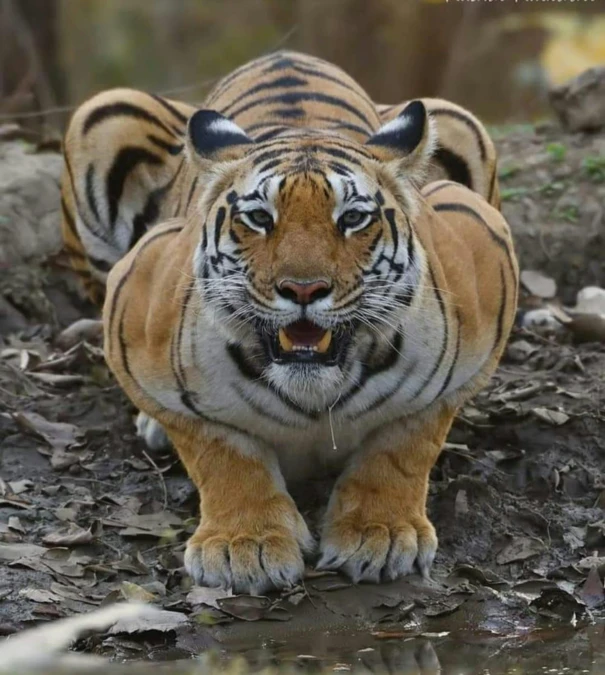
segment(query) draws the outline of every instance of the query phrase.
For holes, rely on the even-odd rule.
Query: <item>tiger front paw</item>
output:
[[[261,517],[257,519],[247,517],[244,523],[217,525],[202,522],[187,544],[185,555],[185,568],[196,584],[204,586],[230,588],[236,593],[262,594],[273,588],[279,589],[292,587],[302,578],[304,570],[304,555],[312,551],[314,542],[302,517],[292,505],[293,514],[289,514],[278,523],[271,523]],[[293,520],[296,526],[290,525]]]
[[[375,583],[394,580],[411,573],[416,565],[423,577],[428,578],[435,555],[438,542],[434,527],[425,516],[419,515],[406,518],[373,520],[370,516],[365,517],[358,515],[332,519],[326,523],[320,545],[320,559],[317,568],[329,570],[341,570],[355,582],[366,581]]]

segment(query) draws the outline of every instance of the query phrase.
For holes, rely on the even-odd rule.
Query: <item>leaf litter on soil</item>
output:
[[[88,607],[138,595],[166,611],[190,617],[210,635],[218,624],[236,641],[244,626],[266,625],[265,618],[290,618],[288,631],[310,617],[313,626],[335,620],[367,626],[393,622],[401,635],[445,631],[457,621],[475,622],[489,606],[503,621],[489,627],[496,634],[506,634],[512,625],[529,625],[538,617],[569,623],[575,617],[602,612],[601,594],[605,563],[603,512],[605,505],[603,385],[605,374],[605,338],[569,306],[569,288],[556,273],[529,264],[524,269],[520,317],[499,370],[484,391],[460,412],[431,480],[428,509],[441,539],[432,583],[423,586],[417,578],[378,587],[356,586],[339,575],[308,575],[301,590],[267,596],[268,600],[231,599],[208,589],[193,589],[183,569],[184,543],[195,527],[197,500],[173,454],[151,455],[151,464],[133,430],[134,412],[103,366],[99,323],[85,319],[53,339],[49,326],[41,326],[35,336],[0,337],[0,388],[0,403],[8,412],[0,414],[0,559],[4,566],[0,582],[0,611],[15,630],[41,620],[84,611]],[[537,308],[552,321],[528,327],[522,324],[523,314]],[[314,502],[300,506],[317,531]],[[517,214],[535,197],[510,204],[510,214]],[[146,633],[135,627],[128,635],[132,643]],[[596,313],[593,306],[581,305],[582,314]],[[167,492],[159,490],[160,476]]]

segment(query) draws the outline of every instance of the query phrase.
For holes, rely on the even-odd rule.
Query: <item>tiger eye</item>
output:
[[[342,216],[342,221],[345,226],[352,227],[360,224],[364,219],[366,214],[360,211],[354,210],[350,210],[345,212]]]
[[[273,220],[272,216],[268,212],[261,209],[257,209],[246,213],[247,216],[253,224],[262,227],[268,227],[273,224]]]

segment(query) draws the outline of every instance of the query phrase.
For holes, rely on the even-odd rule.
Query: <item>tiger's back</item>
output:
[[[186,216],[198,187],[196,177],[188,172],[184,159],[184,137],[187,121],[195,110],[193,106],[131,89],[115,89],[98,94],[78,108],[69,125],[64,144],[66,167],[62,180],[62,229],[65,249],[90,298],[98,305],[103,302],[107,272],[155,224],[171,217]],[[312,127],[333,131],[363,142],[382,124],[395,118],[406,105],[375,105],[360,86],[340,69],[322,60],[292,52],[278,52],[245,65],[223,79],[208,96],[204,105],[232,118],[256,141],[270,140],[289,129]],[[449,102],[438,99],[423,99],[437,129],[438,142],[433,159],[426,173],[425,182],[445,178],[458,182],[481,194],[490,203],[499,209],[495,148],[483,125],[471,113]]]

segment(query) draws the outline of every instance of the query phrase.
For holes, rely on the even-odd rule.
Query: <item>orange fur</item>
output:
[[[142,412],[163,426],[200,494],[201,522],[187,547],[186,564],[197,582],[255,592],[296,583],[312,543],[307,527],[287,492],[282,473],[298,476],[297,461],[317,464],[334,433],[342,471],[329,504],[320,542],[320,566],[343,569],[355,580],[391,579],[411,571],[415,564],[427,575],[438,540],[425,511],[429,476],[458,408],[483,385],[496,367],[515,315],[518,270],[508,226],[499,212],[494,148],[480,123],[466,111],[444,101],[426,100],[426,109],[438,111],[411,155],[399,157],[386,145],[374,148],[363,140],[377,131],[381,120],[396,119],[401,107],[375,107],[357,84],[333,66],[308,57],[290,54],[268,57],[229,76],[208,99],[208,106],[234,116],[239,128],[220,122],[236,138],[246,130],[258,144],[229,142],[222,156],[203,157],[183,131],[165,132],[191,113],[187,108],[138,94],[101,94],[76,116],[68,134],[72,176],[63,187],[68,215],[77,212],[81,228],[95,222],[100,227],[109,208],[86,181],[86,173],[114,170],[114,189],[122,189],[114,224],[101,233],[114,243],[118,261],[109,272],[104,310],[106,359],[128,396]],[[328,401],[328,386],[306,407],[274,383],[257,393],[270,376],[248,313],[239,321],[224,320],[208,299],[203,283],[219,290],[231,282],[231,275],[208,277],[199,265],[218,265],[231,258],[245,267],[249,301],[273,307],[280,279],[329,279],[335,307],[344,306],[358,293],[372,293],[363,277],[381,250],[393,284],[396,256],[407,246],[416,266],[415,292],[398,317],[384,304],[385,323],[375,334],[367,323],[356,327],[354,349],[366,349],[363,367],[373,369],[358,394],[370,397],[360,408],[338,408],[342,391],[355,402],[355,383],[344,380],[339,394]],[[343,198],[326,177],[343,168],[364,175],[359,184],[380,196],[378,214],[368,227],[347,237],[334,223]],[[270,171],[281,176],[271,206],[277,215],[269,233],[252,230],[231,206],[245,192],[259,152],[265,150]],[[477,192],[447,180],[433,181],[448,168],[463,166]],[[291,96],[282,98],[264,73],[281,59],[285,63],[280,75]],[[91,117],[124,99],[137,109],[124,108],[86,133]],[[395,363],[394,378],[403,372],[401,408],[387,378]],[[427,160],[434,126],[442,165]],[[134,243],[134,225],[146,220],[151,229]],[[82,272],[96,244],[93,239],[77,264]],[[125,143],[145,151],[119,159]],[[277,106],[293,111],[286,129]],[[105,277],[93,268],[94,283],[101,288]],[[429,161],[427,183],[421,181],[423,162]],[[166,147],[157,163],[151,156],[163,143]],[[245,358],[231,354],[231,348],[248,349]],[[372,387],[376,389],[377,413],[373,413]],[[266,131],[277,133],[272,140],[261,140]],[[295,83],[305,75],[309,86]]]

